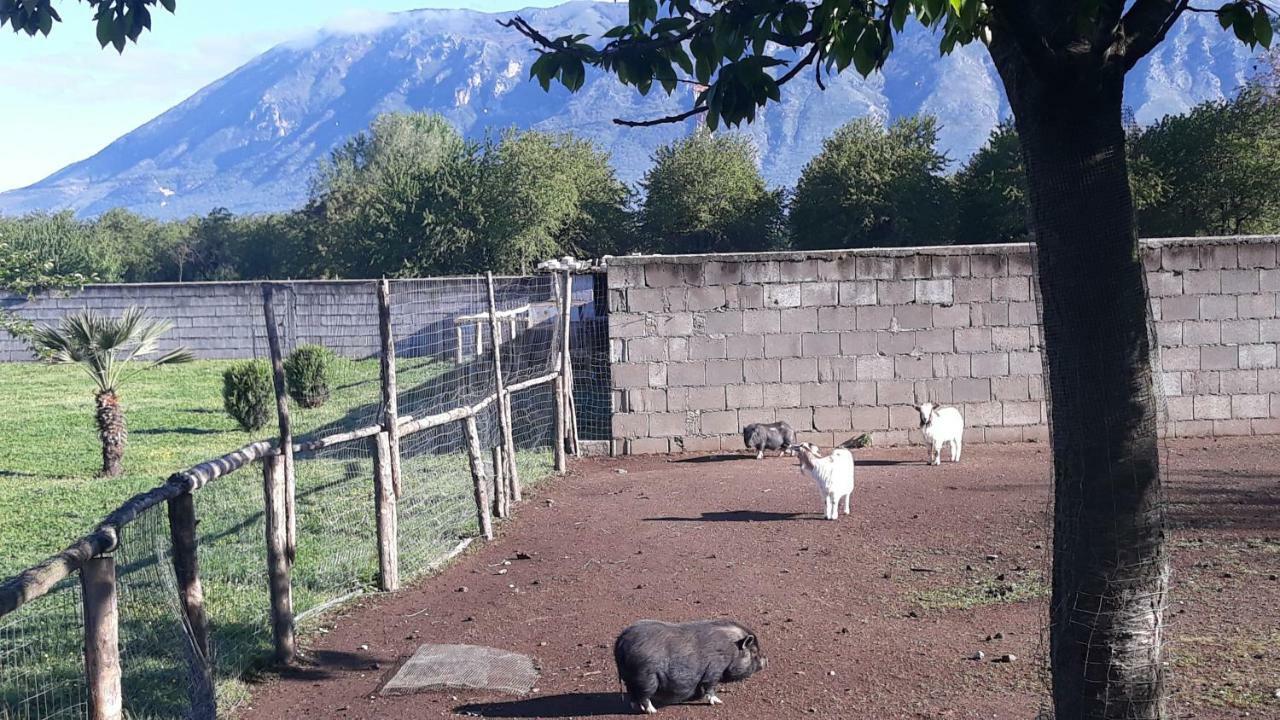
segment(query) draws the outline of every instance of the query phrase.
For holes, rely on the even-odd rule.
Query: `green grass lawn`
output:
[[[67,546],[133,493],[152,488],[174,472],[274,433],[272,426],[250,436],[222,412],[220,390],[224,362],[202,361],[147,371],[121,390],[130,432],[123,477],[106,480],[94,477],[101,458],[93,420],[93,385],[78,368],[20,364],[0,364],[0,577],[7,576]],[[260,466],[255,465],[221,479],[196,493],[201,569],[212,633],[221,708],[231,707],[245,695],[240,678],[260,665],[269,648]],[[370,461],[367,443],[359,442],[326,450],[321,456],[297,462],[298,553],[293,572],[294,611],[301,613],[370,586],[377,574]],[[186,701],[186,642],[181,628],[168,553],[168,527],[164,507],[157,507],[126,529],[117,555],[125,693],[130,717],[180,717]],[[0,717],[83,716],[84,699],[80,673],[78,601],[74,582],[0,620]],[[471,483],[465,455],[415,443],[415,435],[404,442],[403,495],[399,503],[402,577],[411,578],[476,529]],[[295,435],[365,423],[377,415],[377,361],[339,361],[333,369],[333,396],[323,408],[294,411]],[[551,473],[550,450],[528,450],[517,455],[523,479],[532,483]],[[417,386],[443,370],[429,361],[402,361],[398,368],[401,388]]]

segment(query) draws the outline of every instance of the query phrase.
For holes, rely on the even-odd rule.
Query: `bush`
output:
[[[223,397],[225,410],[246,431],[251,432],[263,428],[269,420],[274,398],[270,368],[265,361],[256,360],[236,363],[225,370],[223,376]]]
[[[284,362],[288,393],[303,408],[316,408],[321,406],[329,399],[328,367],[333,354],[329,349],[319,345],[310,344],[297,347]]]

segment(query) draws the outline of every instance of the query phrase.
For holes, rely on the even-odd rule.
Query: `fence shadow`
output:
[[[800,513],[787,513],[746,510],[728,511],[706,512],[696,517],[678,517],[674,516],[645,518],[645,522],[768,522],[797,520],[801,521],[818,519],[815,515]]]
[[[571,693],[505,702],[467,704],[454,708],[453,712],[457,715],[493,718],[562,718],[593,717],[634,713],[628,702],[620,692],[606,693]]]

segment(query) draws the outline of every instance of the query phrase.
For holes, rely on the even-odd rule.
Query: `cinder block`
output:
[[[672,453],[678,453],[682,452],[689,453],[719,452],[722,448],[722,439],[718,436],[698,436],[691,435],[680,437],[672,438]],[[727,449],[738,450],[735,446]]]
[[[644,266],[645,283],[648,287],[655,288],[681,287],[685,285],[685,281],[681,266],[674,264],[652,264]]]
[[[1278,243],[1274,242],[1252,244],[1242,244],[1238,246],[1238,267],[1243,268],[1277,268],[1277,251]]]
[[[801,356],[801,334],[781,334],[765,336],[765,358],[793,358]]]
[[[696,411],[707,410],[724,410],[726,406],[726,399],[725,388],[721,386],[715,387],[693,387],[688,390],[687,403],[687,409]]]
[[[857,432],[864,432],[878,430],[884,430],[889,428],[888,407],[862,407],[856,406],[851,409],[851,428]]]
[[[1022,441],[1032,443],[1046,443],[1050,442],[1048,426],[1041,423],[1040,425],[1022,426]]]
[[[621,312],[627,311],[626,300],[626,295],[625,291],[618,289],[611,289],[607,291],[608,298],[608,302],[610,314]]]
[[[1186,321],[1182,323],[1182,334],[1184,344],[1188,346],[1215,345],[1221,343],[1221,321],[1215,320],[1206,320],[1202,321]]]
[[[1252,434],[1252,423],[1248,420],[1240,420],[1217,420],[1213,421],[1213,435],[1217,437],[1248,436]]]
[[[1009,324],[1009,303],[976,303],[968,306],[970,310],[970,324],[975,327],[986,327],[1003,326]],[[955,307],[965,307],[960,304]]]
[[[920,424],[920,417],[919,413],[914,406],[908,405],[896,405],[889,407],[889,425],[891,429],[900,430],[907,430],[918,428]]]
[[[931,258],[927,256],[916,254],[917,255],[902,256],[894,258],[894,269],[895,277],[901,279],[918,279],[931,277],[932,267]]]
[[[708,286],[691,288],[686,292],[686,306],[689,311],[703,311],[723,308],[726,304],[726,297],[724,288],[719,286]]]
[[[1007,264],[1006,257],[1001,255],[971,255],[970,260],[970,272],[973,277],[998,277],[1007,275]]]
[[[1256,319],[1245,319],[1243,320],[1233,320],[1221,321],[1221,341],[1225,344],[1251,344],[1260,342],[1260,321]]]
[[[1235,270],[1221,270],[1221,286],[1223,294],[1240,294],[1255,293],[1259,292],[1260,271],[1256,269],[1239,269]]]
[[[1002,402],[983,402],[981,403],[968,403],[963,406],[962,412],[967,426],[999,426],[1002,422]]]
[[[1003,377],[991,378],[992,394],[995,400],[1006,401],[1030,401],[1029,380],[1028,376]]]
[[[852,426],[850,409],[846,407],[816,407],[813,412],[813,420],[814,428],[819,431],[834,430],[849,430]]]
[[[1204,296],[1200,298],[1200,317],[1207,320],[1218,319],[1233,319],[1237,317],[1237,296],[1218,296]],[[1167,306],[1167,301],[1161,303]]]
[[[627,290],[627,307],[632,312],[660,312],[666,310],[665,295],[662,289],[656,289],[635,287]]]
[[[644,267],[639,265],[630,265],[626,266],[610,265],[607,269],[606,280],[608,288],[630,288],[644,285]]]
[[[878,345],[878,333],[874,331],[856,331],[839,333],[841,353],[847,356],[853,356],[876,353]]]
[[[667,412],[667,392],[665,388],[642,388],[638,389],[625,391],[626,413],[642,413]]]
[[[818,358],[819,380],[823,382],[839,381],[850,381],[857,380],[857,357]]]
[[[874,445],[878,447],[901,447],[910,445],[913,441],[911,431],[903,430],[886,430],[874,432],[872,436]]]
[[[874,305],[878,303],[876,280],[860,280],[839,283],[839,304],[843,306],[851,306]]]
[[[721,285],[735,285],[742,282],[742,264],[735,262],[708,262],[704,270],[704,280],[708,286]]]
[[[992,328],[976,327],[972,328],[963,328],[954,330],[956,351],[969,353],[978,352],[989,352],[992,348]]]
[[[1160,356],[1161,369],[1168,371],[1185,371],[1200,370],[1200,347],[1172,347],[1164,350]]]
[[[971,322],[970,306],[960,304],[951,306],[941,305],[932,305],[932,325],[936,327],[957,328],[968,327]]]
[[[1231,396],[1231,417],[1237,419],[1269,418],[1270,414],[1269,396],[1261,394],[1239,394]]]
[[[916,347],[916,331],[880,331],[876,333],[877,341],[876,346],[879,353],[890,355],[911,353]]]
[[[1191,270],[1182,275],[1182,281],[1183,295],[1216,295],[1222,293],[1222,271],[1216,270]]]
[[[820,310],[820,330],[881,330],[889,328],[894,318],[894,308],[882,306],[858,306],[856,310],[856,324],[841,324],[829,326],[823,322],[822,315],[825,309]],[[830,309],[834,312],[841,313],[841,309]]]
[[[1030,352],[1009,352],[1009,369],[1012,374],[1037,376],[1043,374],[1043,360],[1040,352],[1036,351]]]
[[[1003,402],[1002,417],[1004,425],[1032,425],[1041,423],[1043,419],[1041,415],[1041,402]]]
[[[815,281],[819,279],[817,262],[813,260],[805,260],[801,261],[779,262],[780,279],[784,282],[792,282]]]
[[[1280,393],[1280,369],[1260,369],[1258,372],[1258,391],[1269,393]]]
[[[662,337],[684,337],[692,334],[694,330],[694,316],[687,312],[652,315],[655,333]]]
[[[1031,348],[1030,331],[1026,326],[1009,326],[992,328],[992,344],[995,350],[1001,351],[1022,350],[1027,350]]]
[[[744,382],[743,361],[738,359],[714,359],[706,361],[706,381],[708,385],[729,385]]]
[[[726,394],[726,409],[741,408],[757,408],[763,406],[763,385],[731,385],[725,388]]]
[[[704,385],[706,381],[705,370],[705,362],[700,361],[696,362],[670,363],[667,367],[667,385],[672,386],[697,386]]]
[[[727,358],[726,339],[722,337],[691,337],[689,341],[689,360],[724,359]]]
[[[837,333],[805,333],[801,339],[801,352],[804,357],[836,356],[840,354],[841,335]]]
[[[626,361],[631,362],[662,361],[667,359],[667,347],[665,338],[657,337],[630,338],[626,342]]]
[[[953,281],[953,301],[957,303],[986,302],[991,301],[991,278],[958,278]]]
[[[1280,419],[1259,419],[1250,421],[1252,434],[1257,436],[1280,435]]]
[[[915,301],[915,286],[914,281],[906,280],[879,280],[876,284],[876,295],[879,304],[888,305],[904,305]]]
[[[650,334],[651,330],[644,315],[625,313],[611,313],[608,319],[610,336],[614,338],[637,338],[644,337]]]
[[[686,288],[682,287],[670,287],[662,289],[663,295],[663,300],[666,310],[670,312],[679,312],[687,309],[686,296]]]
[[[920,401],[928,401],[938,404],[949,404],[954,402],[952,388],[953,380],[949,378],[937,378],[933,379],[922,379],[914,381],[914,397]]]
[[[1193,420],[1195,421],[1178,422],[1174,424],[1173,433],[1175,437],[1204,437],[1213,435],[1213,422],[1209,421]]]
[[[913,330],[920,329],[928,329],[934,326],[934,310],[950,309],[938,306],[916,305],[897,305],[889,308],[893,313],[889,329]],[[864,328],[860,321],[858,329],[871,329]]]
[[[963,441],[965,445],[977,444],[985,442],[985,428],[979,427],[973,427],[966,424],[963,435]]]
[[[700,331],[708,335],[735,335],[743,333],[743,315],[741,311],[735,310],[711,312],[702,315],[694,316],[694,324],[695,332]]]
[[[801,399],[795,388],[790,383],[770,383],[762,386],[763,394],[763,405],[767,407],[797,407],[801,405]]]
[[[885,406],[899,404],[913,404],[917,401],[913,382],[909,380],[883,380],[875,382],[875,396],[872,404]]]
[[[931,356],[927,355],[914,356],[908,355],[896,355],[895,360],[895,375],[900,378],[933,378],[933,365]]]
[[[809,282],[801,285],[801,302],[804,307],[835,306],[839,304],[839,285],[835,282]]]
[[[1236,347],[1228,346],[1207,346],[1201,348],[1200,366],[1201,370],[1215,370],[1234,369],[1239,366],[1239,353]]]
[[[668,365],[665,363],[650,363],[648,366],[648,383],[650,387],[663,387],[667,386],[667,379],[668,375],[667,370]]]
[[[813,358],[804,358],[786,357],[781,360],[781,379],[785,382],[791,383],[804,382],[816,382],[818,378],[817,360]]]
[[[1162,394],[1169,397],[1181,395],[1181,373],[1175,372],[1162,372],[1157,374],[1157,386]]]
[[[1160,297],[1181,295],[1183,291],[1182,275],[1167,271],[1147,273],[1146,277],[1149,294],[1154,297]]]
[[[1201,319],[1200,308],[1201,297],[1196,296],[1184,296],[1180,297],[1169,297],[1159,299],[1160,312],[1157,319],[1164,321],[1191,320],[1197,320]]]
[[[728,307],[746,310],[764,308],[764,287],[759,285],[726,286],[726,303]]]
[[[891,313],[884,308],[865,306],[856,309],[851,307],[823,308],[818,308],[818,330],[825,331],[853,330],[858,328],[857,317],[857,312],[864,310],[885,315],[883,323],[886,327],[891,319]]]
[[[744,361],[744,374],[746,383],[757,383],[780,382],[780,361],[776,359],[749,359]]]
[[[1184,395],[1217,395],[1220,391],[1220,371],[1197,371],[1182,374],[1182,387]]]
[[[1014,301],[1021,302],[1030,300],[1030,286],[1028,277],[1023,276],[1019,277],[998,277],[992,279],[992,301]]]
[[[951,304],[954,298],[953,287],[953,281],[949,279],[936,279],[934,280],[917,280],[915,284],[915,300],[920,303],[935,304]]]
[[[794,333],[817,332],[819,328],[818,321],[818,308],[793,308],[781,310],[780,331],[784,333]]]
[[[1263,318],[1268,319],[1277,317],[1276,293],[1259,293],[1255,294],[1241,295],[1237,297],[1238,308],[1236,317],[1245,318]]]
[[[943,353],[933,355],[934,377],[959,378],[968,378],[972,375],[971,362],[971,355],[960,353]]]
[[[1260,290],[1265,292],[1268,291],[1280,291],[1280,269],[1264,269],[1260,271]]]
[[[861,256],[856,258],[856,276],[859,280],[878,279],[895,279],[894,259],[886,257],[869,257]]]
[[[1277,366],[1277,346],[1272,344],[1239,345],[1239,368],[1273,368]]]
[[[874,355],[867,355],[856,358],[857,375],[856,380],[886,380],[894,378],[894,361],[893,357]]]
[[[745,334],[743,335],[732,335],[726,338],[726,352],[728,358],[750,359],[755,358],[764,358],[764,336],[756,334]]]
[[[954,278],[967,277],[969,273],[969,257],[962,255],[946,255],[932,257],[932,278]]]
[[[668,439],[662,438],[637,438],[627,440],[625,453],[629,455],[662,454],[667,454],[670,450],[670,443]]]
[[[1195,420],[1231,419],[1231,400],[1228,396],[1216,395],[1200,395],[1194,397],[1193,409]]]
[[[793,308],[801,306],[802,297],[800,284],[788,284],[774,283],[765,286],[765,308]]]
[[[1166,407],[1169,419],[1173,421],[1188,421],[1194,419],[1194,399],[1191,397],[1172,397],[1167,399],[1166,403]]]
[[[701,414],[699,427],[702,434],[708,435],[723,434],[732,434],[740,432],[742,427],[738,421],[738,413],[735,409],[734,410],[720,411],[705,412]]]
[[[1259,342],[1280,342],[1280,320],[1272,319],[1264,319],[1259,321]]]
[[[649,434],[653,437],[670,437],[685,434],[689,415],[682,412],[669,412],[667,413],[654,413],[649,416]]]
[[[1010,371],[1010,354],[1003,352],[973,354],[971,357],[972,371],[975,377],[1002,377],[1008,375]]]
[[[823,280],[845,281],[855,279],[856,275],[855,256],[845,256],[830,260],[818,261],[819,278]]]
[[[1159,322],[1155,324],[1155,336],[1157,344],[1162,347],[1178,347],[1184,345],[1183,326],[1182,322]]]
[[[780,408],[775,411],[775,421],[780,421],[787,422],[792,428],[798,432],[811,431],[815,429],[813,423],[813,408]]]
[[[1002,444],[1022,442],[1022,428],[1017,426],[1010,427],[987,427],[985,430],[985,443]]]
[[[1013,302],[1009,304],[1009,324],[1031,327],[1038,327],[1040,323],[1040,318],[1038,309],[1036,303],[1032,302]]]
[[[797,386],[801,394],[798,406],[823,407],[834,407],[840,405],[839,396],[839,384],[834,382],[805,382]]]
[[[876,381],[848,381],[839,383],[839,404],[844,405],[876,405]]]
[[[764,309],[760,310],[743,310],[743,332],[750,334],[769,334],[779,332],[781,315],[778,309]]]
[[[934,329],[918,331],[915,335],[916,346],[923,352],[930,353],[950,353],[955,350],[954,337],[955,331],[949,328]]]
[[[1238,267],[1238,256],[1236,244],[1224,244],[1223,245],[1203,246],[1199,247],[1200,261],[1200,267],[1207,269],[1232,269]]]
[[[776,283],[780,281],[780,271],[777,261],[756,261],[742,264],[742,279],[744,283],[751,284]]]

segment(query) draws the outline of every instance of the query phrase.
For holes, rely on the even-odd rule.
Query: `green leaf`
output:
[[[1253,41],[1254,24],[1253,17],[1247,8],[1239,7],[1236,12],[1233,23],[1233,30],[1238,39],[1249,44]]]
[[[105,48],[110,43],[111,43],[115,33],[115,24],[110,12],[107,8],[104,7],[99,9],[99,15],[96,27],[96,35],[101,47]]]
[[[582,62],[575,58],[567,58],[561,63],[560,72],[560,79],[562,84],[571,92],[575,92],[581,88],[585,79],[585,69]]]
[[[544,91],[549,91],[551,79],[556,75],[559,69],[560,61],[560,57],[552,53],[543,53],[533,64],[530,68],[530,78],[536,77]]]
[[[719,55],[716,51],[713,40],[709,34],[704,33],[694,37],[690,44],[690,51],[694,54],[695,66],[695,76],[699,82],[704,84],[708,83],[719,59]]]
[[[1265,48],[1270,48],[1273,37],[1273,28],[1270,19],[1264,10],[1259,10],[1254,19],[1254,35],[1258,43]]]
[[[905,0],[900,0],[894,7],[891,22],[896,31],[902,32],[905,26],[905,22],[908,16],[911,4]]]
[[[1236,3],[1230,3],[1222,6],[1218,9],[1217,14],[1218,19],[1221,26],[1224,30],[1232,26],[1234,22],[1235,14],[1239,7]]]
[[[802,34],[808,21],[808,8],[802,3],[788,3],[783,11],[780,24],[781,29],[784,34],[793,36]],[[898,4],[905,8],[907,3],[903,2]]]
[[[41,6],[38,13],[38,26],[39,30],[43,35],[48,36],[52,28],[53,19],[47,6]]]
[[[160,0],[161,5],[168,11],[172,13],[176,12],[176,0]]]

